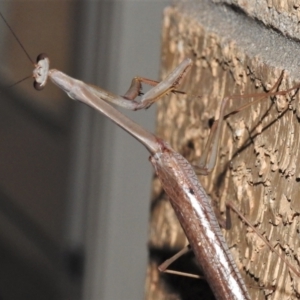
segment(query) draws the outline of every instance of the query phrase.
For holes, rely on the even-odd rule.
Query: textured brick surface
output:
[[[157,134],[171,143],[175,150],[181,153],[192,163],[196,163],[202,153],[209,131],[210,122],[217,112],[218,105],[223,97],[234,94],[260,93],[270,89],[275,83],[283,70],[287,70],[280,86],[280,91],[292,86],[297,82],[300,49],[298,44],[226,6],[216,5],[204,0],[178,3],[173,7],[166,9],[163,27],[162,78],[186,57],[191,57],[195,63],[181,89],[188,92],[190,96],[172,96],[159,102],[157,125]],[[221,144],[216,168],[209,177],[198,177],[220,212],[224,212],[225,200],[231,200],[239,209],[271,242],[293,265],[297,266],[299,243],[299,222],[300,204],[298,195],[300,190],[299,123],[299,100],[294,91],[287,96],[278,96],[264,100],[227,119],[223,126]],[[298,278],[255,234],[232,213],[233,228],[224,234],[249,289],[252,299],[264,299],[265,295],[271,294],[270,299],[295,299],[300,290]],[[176,222],[172,210],[159,186],[158,181],[154,180],[153,214],[151,218],[150,245],[156,249],[178,249],[186,243],[182,231]],[[173,288],[164,283],[160,285],[157,274],[147,281],[153,292],[159,285],[168,291]],[[150,293],[148,299],[185,299],[180,292],[172,290],[171,296],[151,297],[155,293]],[[227,110],[229,112],[243,104],[248,103],[251,99],[232,100]],[[250,285],[273,285],[278,287],[274,291],[251,288]],[[208,299],[200,294],[196,299]],[[191,95],[201,95],[200,99]]]

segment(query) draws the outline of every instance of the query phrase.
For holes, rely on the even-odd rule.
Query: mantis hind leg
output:
[[[178,271],[168,269],[169,266],[173,263],[179,258],[184,255],[192,251],[190,245],[188,245],[185,247],[177,253],[170,258],[163,262],[158,268],[160,272],[162,272],[170,274],[183,276],[198,279],[203,279],[205,278],[199,275]]]
[[[278,88],[283,78],[284,73],[283,72],[273,87],[266,93],[261,93],[242,95],[235,95],[227,97],[222,100],[220,104],[219,115],[218,119],[214,121],[204,150],[198,164],[193,166],[195,169],[196,173],[203,175],[208,175],[212,171],[215,166],[219,149],[219,142],[221,133],[222,121],[231,115],[235,114],[256,103],[268,98],[270,96],[286,94],[286,93],[295,88],[285,91],[276,91]],[[225,110],[227,106],[229,100],[242,99],[244,98],[255,98],[255,100],[246,104],[231,112],[225,115]]]

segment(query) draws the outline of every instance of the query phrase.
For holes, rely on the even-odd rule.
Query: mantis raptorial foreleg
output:
[[[163,89],[159,87],[160,82],[143,77],[134,77],[130,86],[128,90],[123,96],[123,98],[128,99],[126,100],[134,101],[137,96],[139,96],[143,95],[142,90],[142,83],[155,87],[156,85],[156,88],[150,90],[152,91],[144,95],[140,101],[140,102],[145,104],[138,107],[138,108],[133,105],[133,110],[145,108],[147,108],[152,105],[155,100],[170,92],[177,93],[185,94],[185,92],[180,91],[173,88],[180,84],[181,81],[188,70],[188,69],[183,73],[181,78],[179,78],[179,82],[177,84],[175,81],[174,86],[165,87],[164,89]],[[159,93],[157,93],[158,88],[162,91]],[[157,94],[153,98],[153,96],[156,92]],[[155,98],[152,100],[150,99]]]
[[[182,62],[177,68],[166,77],[164,81],[158,82],[144,78],[138,77],[134,78],[130,87],[123,97],[112,94],[96,86],[88,85],[87,87],[94,96],[102,99],[107,102],[123,107],[127,109],[136,110],[147,108],[151,106],[152,104],[163,96],[171,92],[179,92],[176,89],[184,78],[186,74],[191,67],[191,60],[187,59]],[[40,90],[46,83],[48,72],[48,68],[44,65],[49,65],[49,59],[43,56],[38,57],[37,68],[35,74],[36,82],[35,87]],[[141,94],[141,82],[143,82],[155,86],[144,94],[139,101],[135,101],[135,98]],[[53,74],[54,72],[54,77],[49,77],[53,79],[57,73],[55,70],[51,70],[49,74]],[[57,79],[63,81],[68,78],[65,77],[65,79],[61,78]]]

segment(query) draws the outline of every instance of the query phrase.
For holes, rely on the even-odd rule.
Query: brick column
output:
[[[179,1],[165,10],[163,25],[162,68],[162,79],[187,56],[193,59],[194,65],[181,88],[190,95],[173,95],[159,102],[157,121],[157,135],[170,142],[174,149],[184,155],[194,165],[201,155],[221,99],[229,95],[240,94],[261,93],[267,91],[275,84],[284,69],[284,77],[278,89],[284,90],[299,82],[300,46],[296,39],[298,35],[297,19],[299,14],[297,5],[264,5],[264,1],[244,1],[248,6],[239,6],[238,1],[215,1],[204,0],[200,1]],[[199,176],[200,181],[216,205],[216,210],[222,214],[227,200],[232,201],[247,218],[294,266],[298,268],[300,193],[299,119],[300,115],[298,95],[296,91],[286,96],[278,96],[266,99],[229,118],[224,122],[217,164],[213,172],[208,176]],[[224,232],[228,244],[247,285],[252,299],[264,299],[265,295],[271,294],[270,299],[293,299],[300,293],[299,278],[259,239],[257,235],[232,212],[233,229]],[[202,289],[199,282],[187,278],[179,279],[171,275],[158,275],[156,269],[158,263],[184,246],[187,242],[168,201],[160,186],[158,180],[154,177],[150,240],[150,262],[147,281],[147,299],[212,299]],[[254,99],[250,98],[230,101],[227,113]],[[276,290],[251,288],[259,285],[274,286]]]

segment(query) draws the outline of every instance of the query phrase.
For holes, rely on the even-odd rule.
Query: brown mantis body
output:
[[[192,167],[180,154],[175,151],[165,142],[145,130],[125,117],[105,102],[111,102],[135,110],[148,107],[164,95],[170,92],[178,92],[177,88],[192,64],[191,59],[186,59],[163,80],[159,83],[141,78],[135,78],[130,88],[124,97],[115,96],[97,87],[92,86],[72,78],[59,71],[46,69],[48,75],[53,82],[68,94],[70,98],[83,102],[104,114],[143,144],[151,154],[150,159],[166,193],[169,197],[172,205],[198,262],[203,267],[205,276],[217,299],[250,299],[246,287],[225,241],[210,203],[209,198],[200,183]],[[222,122],[227,103],[230,98],[224,98],[220,105],[219,119],[213,125],[204,154],[197,169],[203,174],[208,174],[213,168],[216,162]],[[135,97],[140,94],[141,82],[149,83],[155,86],[144,95],[138,103],[134,101]],[[35,76],[38,86],[45,84],[46,76],[39,83],[37,74],[43,74],[43,70],[38,67]],[[282,258],[298,276],[299,272],[289,265],[282,255],[280,255],[268,244],[272,251]],[[47,59],[43,54],[41,58],[44,64]],[[269,92],[269,96],[278,92]],[[262,96],[258,101],[266,97]],[[232,99],[237,98],[233,95]]]
[[[54,83],[62,89],[73,99],[85,103],[104,114],[143,144],[151,154],[150,160],[153,165],[165,191],[168,195],[179,220],[186,234],[198,262],[203,268],[207,279],[217,299],[250,299],[249,295],[224,239],[208,198],[197,177],[192,167],[180,154],[176,152],[167,144],[128,119],[105,102],[112,102],[131,109],[138,109],[148,107],[162,96],[169,92],[174,92],[192,63],[190,59],[186,59],[161,82],[143,96],[140,103],[131,102],[140,91],[140,81],[135,80],[124,98],[113,95],[96,87],[88,85],[78,80],[72,78],[59,71],[46,68],[46,72]],[[212,150],[207,152],[211,156],[207,165],[201,167],[205,173],[211,170],[215,163],[219,137],[222,122],[219,122],[214,131]],[[47,59],[43,54],[38,59],[38,65],[35,72],[36,84],[39,88],[45,84],[47,76],[44,76],[42,67]],[[220,120],[222,120],[226,104],[228,99],[223,99],[220,112]]]

